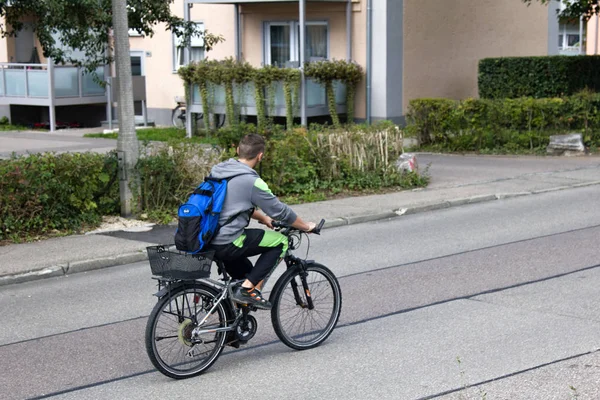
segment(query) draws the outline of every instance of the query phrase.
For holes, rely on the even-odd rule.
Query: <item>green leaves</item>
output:
[[[198,84],[202,95],[203,89],[209,85],[224,85],[227,93],[232,93],[231,89],[234,84],[242,85],[248,82],[253,82],[255,87],[255,100],[257,105],[258,121],[260,127],[264,128],[266,124],[266,101],[273,102],[274,85],[278,82],[283,82],[284,96],[286,107],[287,128],[292,129],[295,109],[299,90],[301,74],[298,69],[269,66],[255,68],[244,62],[238,62],[230,58],[223,61],[217,61],[205,60],[180,68],[178,73],[187,85]],[[332,60],[305,64],[305,74],[307,78],[311,78],[322,84],[326,90],[329,109],[334,125],[340,127],[339,118],[336,111],[334,82],[343,82],[347,87],[347,99],[348,121],[353,121],[354,115],[354,104],[356,85],[363,79],[363,72],[360,66],[351,62]],[[232,95],[228,94],[228,109],[232,108]],[[208,100],[203,97],[203,104],[207,104]]]
[[[450,151],[483,151],[528,152],[546,149],[550,135],[577,132],[583,132],[586,146],[596,146],[600,144],[600,95],[586,90],[569,97],[536,99],[531,97],[495,100],[483,99],[468,99],[460,101],[445,99],[418,99],[411,101],[409,105],[407,133],[418,138],[421,145],[434,146]]]
[[[116,175],[116,155],[85,154],[49,154],[34,154],[24,157],[16,157],[0,161],[0,241],[12,237],[30,237],[47,233],[53,229],[68,231],[80,229],[83,225],[98,222],[102,214],[118,212],[118,185],[111,178]]]
[[[415,174],[398,174],[392,167],[402,149],[402,134],[391,123],[381,123],[371,126],[350,126],[340,130],[315,126],[308,130],[297,128],[285,132],[282,127],[270,125],[261,133],[267,138],[267,149],[260,174],[278,196],[291,196],[298,201],[324,200],[326,196],[344,191],[378,190],[383,187],[416,187],[426,185],[427,179]],[[46,235],[55,229],[61,232],[76,231],[87,225],[97,224],[103,215],[119,214],[119,199],[116,155],[112,153],[107,155],[90,153],[60,154],[30,154],[0,161],[0,240],[16,240]],[[183,140],[171,140],[146,151],[136,167],[140,175],[139,186],[134,187],[139,211],[155,221],[168,222],[176,215],[177,208],[199,184],[219,160],[232,156],[241,137],[248,133],[256,133],[256,127],[248,123],[220,129],[218,137],[220,149]]]
[[[36,22],[34,28],[41,45],[45,57],[51,57],[58,63],[67,63],[84,66],[88,72],[95,73],[96,67],[112,62],[112,58],[104,51],[111,42],[110,37],[112,26],[112,13],[111,0],[11,0],[10,7],[5,0],[0,3],[0,16],[6,16],[6,25],[0,25],[0,32],[4,36],[12,36],[24,26],[23,21],[32,17]],[[171,6],[175,0],[127,0],[129,28],[151,37],[157,25],[163,24],[182,38],[184,45],[188,43],[193,35],[203,36],[205,51],[210,51],[215,45],[224,40],[222,36],[212,34],[203,30],[193,22],[187,22],[171,13]],[[67,48],[76,49],[84,53],[85,59],[74,57]]]
[[[327,100],[330,114],[335,127],[339,127],[340,124],[336,109],[335,96],[335,92],[333,86],[335,81],[339,81],[343,83],[347,86],[347,96],[346,100],[347,110],[347,120],[353,123],[354,115],[354,104],[356,85],[362,80],[363,74],[362,68],[357,64],[343,60],[335,60],[331,61],[327,60],[310,63],[306,63],[304,69],[306,76],[315,80],[325,86],[327,95]]]
[[[587,87],[594,90],[600,90],[600,76],[597,72],[600,67],[600,56],[548,56],[546,57],[524,57],[490,58],[481,60],[479,64],[479,71],[478,80],[480,97],[493,99],[526,97],[543,98],[569,96]]]
[[[565,5],[565,9],[559,14],[561,18],[565,18],[579,20],[581,15],[585,21],[589,20],[592,16],[600,12],[598,5],[598,0],[558,0]],[[551,3],[551,0],[521,0],[529,6],[536,1],[542,4],[547,5]]]

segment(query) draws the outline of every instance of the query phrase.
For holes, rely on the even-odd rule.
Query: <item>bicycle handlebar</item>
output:
[[[272,221],[272,225],[274,229],[284,229],[295,230],[299,231],[304,232],[297,228],[295,228],[291,226],[278,221]],[[318,225],[312,230],[306,233],[311,233],[319,235],[324,225],[326,219],[322,219]]]

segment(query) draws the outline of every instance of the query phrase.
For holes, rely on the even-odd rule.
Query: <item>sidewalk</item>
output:
[[[300,205],[293,207],[304,219],[316,221],[326,219],[326,228],[355,224],[469,204],[494,201],[517,196],[534,196],[558,190],[567,190],[594,185],[600,185],[600,157],[562,158],[510,157],[471,157],[419,154],[418,159],[422,170],[430,161],[432,181],[428,188],[387,194],[348,198]],[[0,247],[0,286],[126,264],[146,260],[145,248],[150,245],[171,243],[176,226],[155,226],[149,231],[120,231],[62,237],[32,243],[18,244]]]

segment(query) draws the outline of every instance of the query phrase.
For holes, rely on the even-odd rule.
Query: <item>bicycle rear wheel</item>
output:
[[[181,128],[185,128],[186,120],[186,109],[184,108],[180,105],[179,105],[173,109],[172,114],[172,123],[174,127]]]
[[[311,264],[306,267],[306,273],[299,268],[292,268],[284,273],[275,285],[270,300],[273,304],[271,314],[272,324],[277,335],[282,342],[293,349],[302,350],[313,348],[319,345],[327,339],[337,324],[341,310],[342,302],[342,296],[340,286],[334,274],[325,266],[318,264]],[[308,296],[312,301],[312,309]]]
[[[222,352],[227,332],[216,332],[203,335],[199,338],[192,339],[192,332],[210,310],[216,297],[216,293],[212,289],[200,284],[192,284],[175,290],[170,294],[159,300],[148,319],[145,336],[147,353],[153,365],[164,375],[177,379],[189,378],[200,374],[210,367],[216,360]],[[226,313],[223,305],[219,304],[214,312],[210,315],[202,326],[202,329],[214,329],[226,326],[227,320]]]

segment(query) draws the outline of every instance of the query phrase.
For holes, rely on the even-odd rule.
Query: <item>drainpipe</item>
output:
[[[306,78],[304,72],[305,55],[306,25],[306,0],[299,0],[299,14],[300,36],[300,57],[301,85],[301,126],[308,127],[307,120],[307,85]]]
[[[579,22],[579,53],[580,55],[583,54],[583,16],[581,16]]]
[[[594,55],[597,55],[598,53],[598,18],[600,18],[600,15],[599,17],[597,13],[596,16],[596,30],[593,32],[596,32],[594,42]]]
[[[372,101],[371,97],[372,75],[372,0],[367,0],[367,42],[366,81],[366,118],[367,124],[371,124],[371,107]]]

